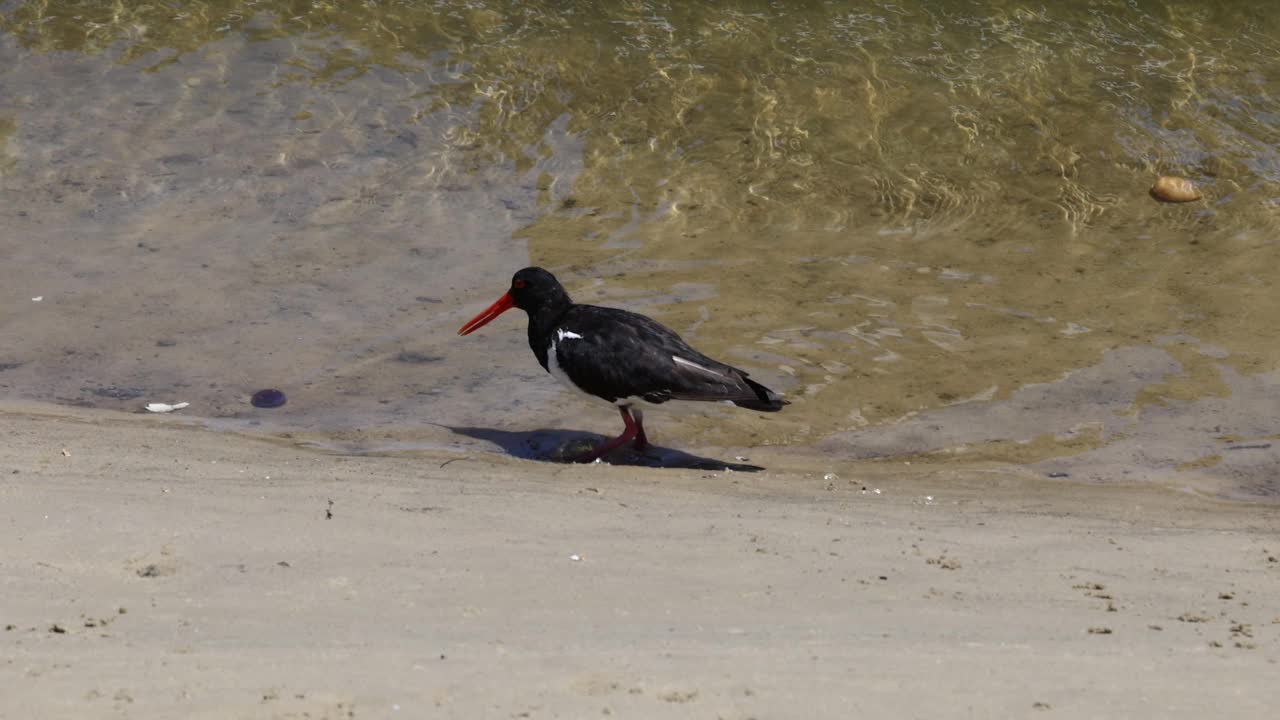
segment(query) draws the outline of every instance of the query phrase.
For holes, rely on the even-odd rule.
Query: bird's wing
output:
[[[577,322],[571,317],[564,322],[565,336],[556,340],[559,366],[576,385],[585,391],[611,401],[636,396],[657,404],[672,399],[704,401],[730,401],[749,407],[778,401],[777,396],[748,379],[743,371],[711,359],[691,348],[671,330],[644,316],[619,310],[597,309],[592,318]],[[604,316],[597,310],[611,310]]]

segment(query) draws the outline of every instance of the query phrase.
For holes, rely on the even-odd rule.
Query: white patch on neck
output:
[[[676,364],[704,374],[717,379],[723,379],[725,376],[721,373],[701,365],[677,356],[672,356],[673,360]]]
[[[582,339],[582,335],[562,329],[556,329],[557,339],[562,341],[566,339]]]

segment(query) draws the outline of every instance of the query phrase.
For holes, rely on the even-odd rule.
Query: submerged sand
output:
[[[1228,502],[1151,485],[1055,483],[1005,466],[963,469],[849,462],[823,468],[783,453],[752,455],[761,473],[550,464],[481,453],[370,457],[328,454],[279,442],[175,425],[171,419],[45,406],[9,406],[0,415],[0,518],[4,551],[0,559],[0,717],[256,718],[483,717],[785,718],[910,717],[1272,717],[1280,694],[1280,560],[1280,522],[1274,506]]]

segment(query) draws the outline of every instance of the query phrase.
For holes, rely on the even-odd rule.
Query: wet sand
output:
[[[0,717],[258,718],[483,717],[1207,717],[1264,718],[1275,713],[1280,639],[1280,521],[1272,505],[1232,503],[1143,484],[1056,483],[1003,465],[954,467],[844,461],[824,468],[785,452],[751,454],[759,473],[550,464],[485,453],[369,457],[329,454],[269,440],[184,426],[169,418],[9,402],[0,411],[0,520],[6,540],[0,584]]]

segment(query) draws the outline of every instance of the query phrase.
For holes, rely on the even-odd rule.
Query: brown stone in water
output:
[[[1161,201],[1178,203],[1194,201],[1203,198],[1202,194],[1189,179],[1170,176],[1160,176],[1150,190],[1153,197]]]

